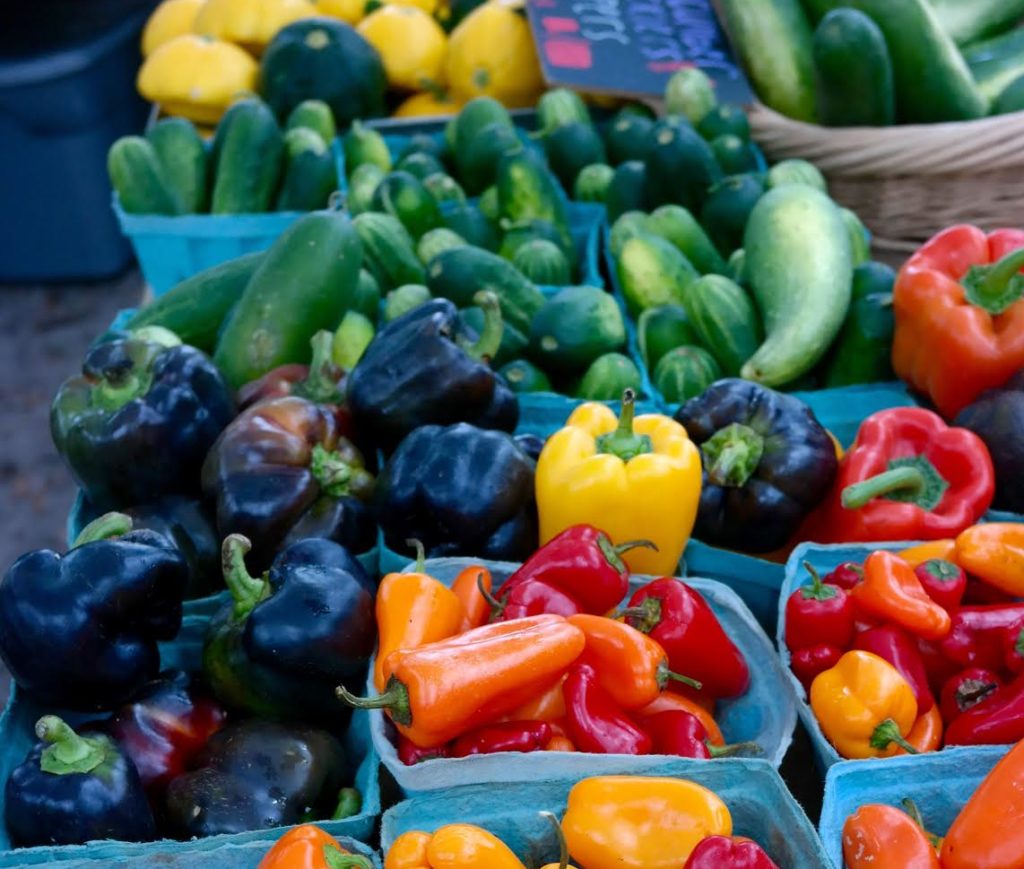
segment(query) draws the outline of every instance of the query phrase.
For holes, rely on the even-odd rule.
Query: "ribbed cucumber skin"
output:
[[[363,245],[364,265],[377,280],[384,293],[404,284],[425,284],[424,268],[417,257],[412,240],[400,222],[390,215],[368,212],[353,218],[353,224]]]
[[[548,169],[542,156],[531,149],[524,148],[518,152],[507,154],[498,161],[497,186],[501,215],[513,222],[532,220],[547,220],[558,228],[564,235],[568,236],[568,220],[565,205],[557,182]]]
[[[650,235],[639,235],[626,241],[617,260],[616,271],[620,286],[628,308],[635,315],[648,308],[671,303],[681,303],[685,287],[699,277],[699,273],[684,255],[677,248],[660,236]]]
[[[277,199],[277,211],[311,211],[326,207],[331,196],[338,187],[338,179],[335,158],[328,146],[316,131],[301,126],[288,131],[285,135],[287,154],[283,181]]]
[[[1006,30],[1011,27],[1024,16],[1024,0],[952,0],[929,0],[942,27],[958,45],[965,45]]]
[[[214,145],[214,184],[211,202],[211,214],[245,214],[266,212],[272,207],[282,171],[284,145],[282,133],[273,114],[267,105],[256,99],[248,99],[234,104],[228,111],[218,127]]]
[[[164,174],[168,187],[177,198],[185,213],[200,213],[205,210],[208,197],[208,161],[206,145],[193,124],[185,118],[167,118],[157,122],[146,134],[156,153]]]
[[[813,40],[813,51],[820,121],[827,126],[887,126],[894,123],[895,115],[894,84],[891,58],[882,32],[872,19],[857,9],[841,8],[828,13],[815,30]]]
[[[758,315],[747,293],[730,279],[719,275],[707,275],[688,285],[683,291],[683,303],[689,322],[699,337],[700,342],[715,358],[726,376],[737,376],[743,365],[756,351],[762,340],[762,331]]]
[[[680,403],[701,394],[713,383],[722,377],[722,373],[714,357],[700,346],[681,346],[670,351],[663,356],[656,366],[652,376],[654,386],[661,394],[665,400],[672,404]]]
[[[306,100],[299,104],[292,110],[287,119],[286,126],[287,131],[304,128],[316,131],[328,145],[332,143],[337,133],[332,112],[327,104],[319,100]]]
[[[117,194],[122,209],[129,214],[152,214],[173,215],[181,213],[181,204],[171,191],[155,150],[147,140],[138,136],[128,136],[115,141],[108,153],[108,171],[112,186]]]
[[[442,219],[438,203],[418,179],[410,173],[403,171],[394,171],[386,176],[377,187],[372,200],[374,210],[390,214],[399,220],[414,240],[442,224]]]
[[[990,101],[996,100],[1015,79],[1024,74],[1024,28],[1019,28],[971,47],[964,51],[964,57],[982,95]]]
[[[538,127],[544,134],[548,134],[563,126],[574,123],[581,123],[590,124],[591,120],[589,112],[581,97],[573,91],[563,88],[558,88],[549,91],[542,96],[537,106],[537,115]]]
[[[665,205],[655,210],[646,218],[646,228],[668,240],[683,252],[693,265],[703,274],[712,273],[725,274],[726,263],[701,225],[689,210],[677,205]]]

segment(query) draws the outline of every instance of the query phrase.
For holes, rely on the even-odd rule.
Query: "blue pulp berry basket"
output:
[[[381,848],[384,855],[400,834],[415,830],[432,832],[449,823],[472,823],[483,827],[506,843],[528,867],[558,861],[558,847],[553,829],[540,812],[552,812],[560,819],[564,813],[569,792],[578,781],[596,775],[608,774],[608,770],[597,768],[567,768],[554,756],[539,763],[547,773],[536,782],[503,784],[498,791],[493,784],[475,783],[410,798],[387,811],[382,819]],[[691,780],[715,792],[729,807],[735,835],[747,836],[758,842],[778,865],[790,869],[821,869],[827,865],[822,847],[809,820],[789,792],[775,770],[765,761],[742,759],[722,759],[711,762],[676,759],[662,761],[656,768],[623,764],[614,774],[635,774]]]
[[[1005,746],[955,748],[916,757],[901,757],[883,760],[843,761],[830,767],[826,781],[819,830],[825,852],[835,869],[843,869],[842,830],[847,818],[865,804],[880,803],[902,808],[901,802],[910,797],[921,811],[928,832],[943,835],[984,778],[1009,749]]]
[[[788,748],[796,722],[795,700],[780,663],[769,640],[740,599],[730,589],[715,582],[699,579],[685,580],[705,597],[726,631],[744,655],[751,672],[751,686],[745,695],[718,703],[717,720],[727,742],[755,741],[761,746],[766,764],[778,768]],[[390,724],[381,711],[372,711],[370,725],[373,744],[383,764],[406,795],[484,782],[497,783],[543,781],[557,775],[613,774],[627,772],[656,772],[675,759],[664,756],[603,755],[582,753],[549,753],[539,754],[501,753],[454,759],[433,759],[410,766],[403,765],[389,736]],[[477,564],[488,567],[497,587],[517,568],[517,564],[461,558],[427,560],[425,572],[449,586],[465,566]],[[651,578],[632,577],[631,588],[636,589]],[[372,677],[368,681],[368,693],[375,694]],[[717,759],[697,763],[715,765],[723,761]],[[404,567],[412,570],[407,558]]]

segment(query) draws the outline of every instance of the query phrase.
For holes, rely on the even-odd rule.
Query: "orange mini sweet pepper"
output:
[[[365,856],[352,854],[345,850],[335,838],[315,825],[308,824],[293,828],[282,836],[262,859],[256,869],[372,869],[372,862]]]
[[[906,737],[906,742],[920,753],[936,751],[941,747],[944,730],[944,724],[938,703],[934,704],[927,712],[919,716]],[[898,746],[893,754],[898,755],[908,754],[903,748]]]
[[[429,833],[421,831],[409,831],[398,836],[387,851],[384,861],[384,869],[429,869],[428,856],[428,847],[432,837]]]
[[[465,616],[459,632],[482,626],[489,620],[491,613],[491,606],[486,596],[491,593],[493,581],[490,571],[481,565],[470,565],[461,571],[450,588],[462,605]]]
[[[505,720],[512,721],[543,721],[550,722],[566,718],[566,706],[563,690],[564,678],[559,680],[546,691],[532,698],[522,705],[505,716]]]
[[[956,540],[956,563],[968,573],[990,585],[1016,597],[1024,596],[1024,523],[987,523],[974,526],[961,533]]]
[[[949,613],[930,598],[910,565],[891,552],[877,551],[868,556],[863,566],[864,579],[850,591],[857,606],[870,614],[894,623],[916,635],[929,640],[940,640],[950,632],[951,620]]]
[[[468,824],[451,824],[442,827],[432,834],[417,831],[407,832],[396,839],[385,857],[384,869],[525,869],[524,865],[507,846],[491,833],[480,827]]]
[[[956,543],[955,539],[942,539],[938,540],[928,541],[898,552],[898,556],[914,568],[930,560],[942,560],[955,563]]]
[[[904,811],[889,805],[866,804],[845,820],[842,837],[844,861],[847,869],[939,869],[940,865],[935,848],[924,829]]]

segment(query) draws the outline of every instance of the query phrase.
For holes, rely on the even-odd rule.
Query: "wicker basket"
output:
[[[815,163],[827,177],[833,198],[856,212],[872,232],[875,247],[892,252],[910,252],[942,228],[957,223],[974,223],[986,229],[1024,225],[1024,112],[965,122],[871,128],[829,128],[793,121],[757,103],[750,115],[752,134],[772,161],[798,157]]]

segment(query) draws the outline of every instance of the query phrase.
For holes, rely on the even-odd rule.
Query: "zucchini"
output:
[[[604,144],[596,130],[589,122],[563,124],[544,138],[543,145],[551,170],[559,180],[565,190],[572,190],[576,179],[582,169],[590,164],[603,163],[606,159]]]
[[[331,195],[339,188],[335,156],[318,133],[308,128],[299,127],[288,131],[285,135],[286,159],[284,177],[276,202],[276,208],[280,211],[311,211],[327,207]]]
[[[358,313],[369,319],[372,323],[376,323],[379,317],[382,298],[379,284],[374,276],[365,268],[361,268],[357,281],[356,289],[351,300],[350,310]]]
[[[731,134],[725,134],[715,138],[710,142],[712,153],[723,172],[727,175],[732,175],[755,171],[759,170],[759,161],[753,144]]]
[[[985,99],[991,102],[996,101],[1004,90],[1016,79],[1024,74],[1024,28],[1018,28],[965,50],[964,57],[980,92]]]
[[[600,356],[624,347],[626,339],[625,327],[622,314],[614,298],[608,293],[598,288],[586,286],[574,286],[562,289],[538,310],[530,326],[530,356],[546,370],[566,374],[582,373]]]
[[[648,230],[666,239],[681,251],[700,273],[705,274],[709,273],[726,274],[726,263],[700,224],[687,209],[677,205],[665,205],[657,209],[647,217],[643,226]]]
[[[685,116],[692,124],[697,125],[717,104],[713,83],[703,71],[696,67],[688,67],[679,70],[673,74],[666,86],[665,95],[665,109],[667,114]]]
[[[646,175],[646,165],[638,160],[631,160],[618,165],[608,189],[606,204],[609,220],[614,221],[627,212],[646,211],[648,207]]]
[[[616,264],[616,274],[628,309],[635,315],[648,308],[671,303],[682,303],[685,288],[699,277],[699,273],[682,252],[669,242],[658,236],[641,234],[625,242]]]
[[[377,188],[386,176],[385,172],[375,164],[367,163],[357,167],[348,180],[348,189],[346,193],[346,203],[348,211],[354,216],[372,210],[373,206],[373,198]]]
[[[457,202],[461,203],[466,201],[466,195],[459,183],[454,178],[442,172],[431,174],[422,181],[423,185],[438,203],[449,202]]]
[[[396,288],[388,293],[384,300],[383,321],[389,322],[428,302],[433,298],[427,287],[419,284],[407,284]]]
[[[442,214],[442,219],[445,227],[455,232],[466,240],[468,244],[490,251],[495,251],[498,246],[498,236],[493,224],[488,220],[478,206],[466,201],[446,210]]]
[[[750,298],[742,288],[728,278],[720,275],[706,275],[688,285],[683,292],[683,303],[689,324],[696,333],[700,344],[712,354],[726,376],[737,377],[743,365],[754,353],[760,345],[763,337],[760,321]]]
[[[707,388],[722,377],[722,373],[713,357],[705,349],[695,346],[682,346],[674,349],[665,354],[656,366],[652,378],[655,388],[669,404],[681,403],[702,394]]]
[[[214,182],[210,211],[214,214],[246,214],[267,212],[272,206],[281,175],[284,150],[283,136],[272,111],[266,104],[257,99],[246,99],[232,104],[218,125],[213,147],[214,160],[213,165]]]
[[[651,149],[645,160],[645,199],[653,206],[672,203],[693,209],[700,207],[704,200],[707,189],[721,177],[721,171],[707,142],[685,122],[663,120],[653,127]]]
[[[537,103],[537,123],[538,133],[542,136],[549,136],[561,127],[577,123],[591,125],[591,120],[589,112],[581,97],[576,93],[565,88],[556,88],[545,93]]]
[[[648,227],[649,216],[641,211],[628,211],[618,217],[612,225],[609,235],[609,250],[614,258],[618,259],[626,242],[635,237],[645,234],[654,234]]]
[[[669,351],[683,345],[695,345],[699,343],[699,339],[687,316],[685,308],[676,304],[669,304],[647,309],[642,312],[637,321],[638,340],[641,357],[649,371],[653,371],[658,362]]]
[[[387,175],[377,187],[374,193],[372,204],[373,210],[392,215],[399,220],[413,239],[417,240],[430,230],[442,225],[441,212],[436,200],[416,177],[405,171],[396,171]]]
[[[761,175],[750,173],[727,178],[712,187],[701,211],[701,223],[717,249],[724,256],[730,256],[733,251],[743,246],[744,232],[749,216],[764,192],[764,181]]]
[[[422,236],[417,245],[417,255],[421,263],[425,266],[436,256],[446,250],[466,246],[467,242],[458,234],[444,227],[440,227],[429,231]]]
[[[478,195],[496,182],[499,163],[504,155],[522,150],[523,145],[515,129],[503,124],[492,124],[482,130],[478,138],[473,141],[463,150],[457,152],[456,158],[459,170],[459,178],[469,195]]]
[[[120,205],[126,213],[175,215],[181,213],[182,205],[171,189],[155,150],[148,140],[138,136],[127,136],[119,139],[112,145],[108,153],[107,164],[111,185],[117,194]]]
[[[499,372],[504,378],[513,392],[520,393],[543,392],[553,392],[553,387],[547,375],[538,367],[528,360],[516,359],[506,364],[500,368]]]
[[[615,166],[629,161],[644,160],[649,152],[651,145],[650,133],[654,126],[654,121],[648,117],[623,110],[618,113],[609,125],[605,134],[605,142],[610,163]]]
[[[152,146],[163,171],[163,176],[168,188],[180,204],[183,213],[201,213],[206,209],[208,197],[208,161],[206,145],[192,122],[184,118],[166,118],[159,121],[146,133],[146,137]]]
[[[528,340],[524,334],[509,323],[504,322],[499,348],[490,361],[492,368],[497,368],[521,356],[527,348]],[[462,309],[459,313],[460,320],[478,335],[484,330],[484,312],[479,306],[471,306]]]
[[[700,121],[696,127],[697,131],[706,141],[710,142],[721,135],[733,135],[746,142],[750,141],[750,127],[747,115],[742,107],[732,104],[717,104]]]
[[[965,45],[1008,30],[1024,16],[1024,0],[929,0],[942,29],[959,45]]]
[[[593,401],[608,401],[620,399],[626,389],[632,389],[638,396],[642,391],[642,377],[639,368],[629,357],[619,353],[607,353],[594,360],[584,374],[576,391],[577,398]]]
[[[515,222],[538,220],[547,220],[556,227],[570,245],[571,241],[568,228],[568,220],[563,194],[540,154],[530,149],[522,149],[518,152],[507,154],[498,162],[497,185],[501,216]]]
[[[569,284],[572,278],[572,266],[559,246],[548,240],[537,238],[526,242],[517,248],[511,262],[523,275],[536,284],[562,286]]]
[[[303,128],[312,130],[320,135],[324,142],[330,145],[336,137],[337,133],[333,115],[329,106],[321,100],[311,99],[299,103],[290,113],[286,122],[286,132],[298,128]]]
[[[584,167],[577,175],[573,187],[573,199],[580,202],[606,203],[609,190],[616,171],[606,164],[600,163],[595,163]]]
[[[768,187],[773,188],[788,184],[803,184],[814,188],[824,193],[828,192],[826,179],[817,167],[813,164],[801,159],[786,159],[772,166],[768,173],[766,181]]]
[[[882,32],[872,19],[857,9],[841,8],[829,12],[821,21],[814,32],[813,45],[816,91],[818,100],[820,121],[823,125],[836,127],[893,125],[895,118],[895,103],[892,61]]]
[[[363,265],[377,281],[382,291],[388,291],[404,284],[423,284],[425,280],[424,268],[417,258],[412,239],[399,220],[390,215],[368,212],[357,216],[352,221],[363,246]]]
[[[346,173],[350,177],[356,169],[365,164],[372,164],[386,174],[392,167],[392,157],[383,136],[377,131],[356,120],[345,137],[343,145]]]

